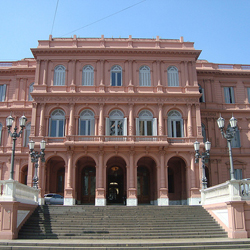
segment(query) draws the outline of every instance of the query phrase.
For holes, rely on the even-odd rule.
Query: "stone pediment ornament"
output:
[[[233,160],[233,164],[237,166],[238,165],[247,165],[247,163],[243,161],[237,160]],[[230,165],[230,162],[228,161],[224,164],[229,165]]]

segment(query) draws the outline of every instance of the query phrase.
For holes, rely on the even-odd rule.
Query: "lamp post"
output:
[[[208,160],[210,156],[211,142],[207,141],[205,143],[205,153],[204,151],[201,155],[199,151],[200,145],[200,144],[197,140],[195,143],[194,141],[195,157],[195,162],[198,163],[200,157],[202,160],[202,189],[206,189],[207,187],[207,180],[205,172],[205,161],[207,158]]]
[[[39,189],[38,188],[38,177],[37,173],[38,165],[38,159],[41,158],[41,161],[44,162],[45,162],[45,152],[44,154],[46,142],[43,139],[40,143],[40,152],[34,151],[35,142],[31,140],[29,143],[30,154],[31,158],[31,162],[34,163],[35,163],[35,173],[33,179],[33,188]]]
[[[232,116],[233,117],[229,120],[231,128],[234,130],[232,131],[224,131],[225,122],[224,118],[223,118],[220,116],[217,121],[218,126],[221,131],[222,136],[227,140],[227,143],[229,151],[230,167],[230,176],[231,180],[235,180],[234,173],[233,159],[232,154],[232,139],[234,138],[236,131],[237,123],[237,119]]]
[[[14,168],[15,149],[15,146],[17,138],[21,135],[25,126],[27,119],[24,115],[19,119],[19,124],[21,128],[21,129],[18,133],[17,130],[17,126],[15,126],[13,134],[10,130],[13,124],[14,119],[11,115],[6,118],[6,125],[8,129],[8,133],[12,139],[13,141],[12,148],[11,165],[10,176],[9,180],[13,180]]]

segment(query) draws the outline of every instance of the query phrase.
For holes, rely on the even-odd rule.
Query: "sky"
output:
[[[179,39],[182,35],[185,41],[194,42],[195,49],[203,51],[199,58],[215,63],[226,64],[250,64],[250,0],[90,0],[0,0],[0,61],[13,61],[33,57],[30,48],[36,48],[39,40],[48,40],[51,33],[53,37],[73,37],[74,33],[78,37],[95,37],[100,38],[102,34],[107,38],[128,38],[130,34],[134,38],[154,38],[158,36],[163,39]]]

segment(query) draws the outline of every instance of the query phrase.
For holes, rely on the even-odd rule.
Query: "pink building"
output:
[[[35,140],[37,150],[42,139],[46,141],[46,162],[39,164],[39,182],[41,205],[45,193],[56,193],[64,195],[64,205],[83,204],[93,204],[101,206],[126,202],[129,207],[140,204],[170,205],[175,204],[200,204],[202,165],[195,163],[195,154],[193,144],[196,140],[202,143],[208,139],[212,144],[210,160],[206,165],[206,173],[209,187],[230,180],[228,150],[226,142],[222,137],[216,121],[221,116],[228,122],[232,115],[238,120],[237,132],[232,144],[236,180],[250,177],[250,121],[250,65],[220,65],[197,59],[202,51],[194,49],[193,43],[177,39],[144,39],[101,38],[50,38],[45,41],[40,41],[37,48],[31,49],[35,58],[11,62],[0,62],[0,124],[1,134],[0,157],[0,180],[9,179],[12,147],[12,140],[9,136],[5,120],[11,114],[15,118],[14,125],[18,125],[19,119],[24,113],[28,120],[22,138],[17,138],[14,172],[14,179],[31,187],[34,173],[27,144],[30,139]]]

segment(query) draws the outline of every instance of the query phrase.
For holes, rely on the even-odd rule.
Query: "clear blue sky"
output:
[[[200,57],[214,63],[245,64],[250,64],[250,0],[90,0],[59,0],[53,28],[52,25],[57,4],[57,0],[0,0],[0,61],[19,60],[25,58],[33,57],[30,48],[36,48],[39,40],[47,40],[52,31],[53,37],[71,37],[75,34],[79,37],[101,37],[102,33],[106,37],[119,37],[126,38],[130,35],[135,38],[154,38],[158,36],[165,39],[179,39],[182,35],[185,41],[193,41],[196,49],[202,50]]]

